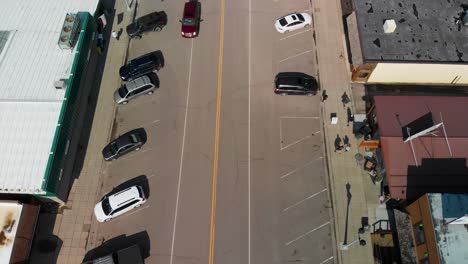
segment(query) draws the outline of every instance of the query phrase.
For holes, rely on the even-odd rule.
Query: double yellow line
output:
[[[218,172],[219,150],[220,122],[221,109],[222,87],[223,64],[224,34],[224,22],[225,4],[225,0],[221,0],[220,21],[220,30],[219,49],[218,72],[216,110],[215,136],[214,151],[213,165],[212,184],[212,197],[211,210],[210,229],[209,260],[209,264],[214,264],[215,239],[216,215],[216,207],[217,185]]]

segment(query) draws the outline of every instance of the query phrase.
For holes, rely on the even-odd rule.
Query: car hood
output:
[[[182,25],[182,32],[187,33],[192,33],[196,32],[197,27],[194,25]]]
[[[100,222],[104,222],[107,217],[104,213],[102,206],[102,202],[100,200],[100,202],[96,204],[94,208],[94,212],[96,219]]]
[[[103,156],[106,161],[111,159],[113,155],[111,151],[110,150],[110,144],[108,144],[102,151]]]
[[[133,23],[131,24],[126,27],[126,31],[128,35],[132,35],[138,32],[138,27],[136,23]]]
[[[130,73],[128,67],[125,65],[120,68],[119,73],[122,79],[125,80],[129,79],[130,75]]]

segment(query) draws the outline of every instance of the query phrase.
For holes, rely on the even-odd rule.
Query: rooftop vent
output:
[[[389,20],[385,20],[384,25],[383,23],[383,27],[384,33],[393,33],[396,29],[396,24],[395,20],[391,19]]]
[[[65,89],[67,86],[67,79],[61,79],[59,80],[54,82],[54,87],[57,89]]]

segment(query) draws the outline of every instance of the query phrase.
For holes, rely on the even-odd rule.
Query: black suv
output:
[[[155,70],[159,70],[164,67],[164,57],[161,51],[158,50],[141,56],[129,61],[128,63],[120,68],[119,72],[122,80],[127,81],[134,78],[144,75],[151,72]]]
[[[127,26],[126,31],[130,38],[134,38],[139,39],[142,37],[142,33],[149,31],[161,31],[163,27],[167,24],[167,14],[163,11],[158,12],[154,12],[139,18],[133,23]]]
[[[318,85],[316,79],[309,75],[303,73],[297,72],[281,72],[276,75],[275,80],[275,88],[274,93],[282,95],[307,95],[309,96],[316,95],[318,89]]]

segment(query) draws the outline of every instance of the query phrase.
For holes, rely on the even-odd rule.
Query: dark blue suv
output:
[[[159,71],[160,69],[164,67],[164,58],[162,52],[158,50],[141,56],[129,61],[126,65],[122,66],[119,71],[121,79],[125,81],[147,74],[155,70]]]

